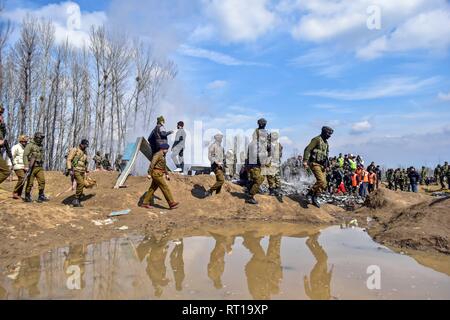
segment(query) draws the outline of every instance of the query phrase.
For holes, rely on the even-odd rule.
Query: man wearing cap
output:
[[[24,163],[23,157],[25,148],[28,142],[28,137],[22,134],[19,138],[19,143],[12,147],[11,151],[13,158],[13,163],[9,164],[13,166],[13,169],[18,178],[18,181],[14,189],[13,194],[13,199],[17,200],[21,198],[24,186],[24,179],[26,175],[24,168],[25,168]]]
[[[325,172],[328,165],[329,147],[328,140],[335,131],[329,127],[323,127],[320,135],[312,139],[309,145],[305,149],[303,158],[304,160],[304,167],[307,168],[309,167],[312,171],[316,179],[316,182],[310,191],[308,195],[311,196],[312,204],[319,208],[321,207],[318,201],[318,196],[327,189],[327,184]]]
[[[165,180],[165,179],[170,180],[168,174],[169,170],[166,164],[166,155],[170,146],[167,144],[162,144],[159,151],[154,155],[148,171],[148,177],[152,179],[151,185],[142,202],[141,207],[145,208],[150,209],[152,208],[150,202],[152,201],[155,191],[159,188],[162,192],[165,198],[169,205],[170,209],[175,209],[180,203],[175,202],[171,192]]]
[[[179,121],[177,125],[177,131],[174,143],[172,147],[172,159],[177,168],[174,172],[183,172],[184,170],[184,157],[183,157],[186,139],[186,133],[184,129],[184,123],[183,121]]]
[[[216,178],[216,182],[210,189],[210,190],[205,193],[205,197],[211,196],[215,192],[219,194],[225,181],[224,173],[225,163],[225,154],[224,149],[221,144],[222,144],[223,136],[222,134],[216,134],[214,137],[214,142],[209,148],[208,153],[208,157],[211,163],[211,168],[214,173]]]
[[[157,153],[161,148],[162,143],[163,144],[167,144],[168,142],[168,136],[172,134],[173,132],[174,131],[169,131],[167,132],[164,127],[165,121],[164,117],[162,116],[161,116],[157,118],[157,124],[156,126],[153,130],[148,139],[149,142],[152,149],[153,155]]]
[[[78,147],[71,149],[67,158],[66,169],[67,167],[66,176],[70,174],[77,183],[75,198],[71,204],[75,207],[82,207],[80,201],[82,197],[85,184],[84,182],[86,173],[88,172],[87,167],[88,162],[86,150],[89,146],[89,140],[83,139]]]
[[[38,182],[38,186],[39,192],[38,202],[40,203],[48,201],[48,198],[44,195],[45,187],[45,176],[43,167],[44,163],[44,157],[43,140],[45,137],[43,133],[36,132],[33,139],[29,142],[25,148],[23,157],[24,165],[24,169],[27,173],[27,171],[32,170],[28,178],[25,189],[25,202],[32,202],[31,196],[31,192],[35,178]]]
[[[5,141],[7,132],[5,123],[3,117],[4,109],[2,105],[0,105],[0,150],[4,145]],[[6,161],[0,156],[0,184],[6,180],[10,175],[10,169]]]

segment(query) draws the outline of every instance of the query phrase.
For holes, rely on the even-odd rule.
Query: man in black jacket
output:
[[[149,142],[152,150],[152,154],[156,154],[160,149],[160,146],[168,143],[168,136],[172,134],[173,132],[174,131],[169,131],[167,132],[164,127],[165,121],[164,117],[162,116],[161,116],[157,118],[157,124],[148,138],[148,142]]]

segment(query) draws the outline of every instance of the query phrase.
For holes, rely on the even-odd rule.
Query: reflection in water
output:
[[[64,270],[66,274],[72,274],[71,267],[74,266],[78,267],[80,271],[80,287],[81,289],[85,288],[86,283],[85,282],[85,270],[87,250],[87,245],[74,245],[69,247],[69,251],[66,256],[64,263]]]
[[[378,250],[379,246],[360,230],[341,230],[338,226],[321,231],[290,224],[270,224],[250,225],[246,223],[225,227],[214,227],[191,231],[172,231],[161,236],[149,235],[145,237],[116,239],[99,244],[89,245],[76,245],[51,251],[42,255],[25,259],[19,263],[8,273],[0,274],[0,299],[40,298],[97,299],[200,298],[215,299],[231,298],[244,299],[252,298],[260,300],[275,298],[301,299],[305,298],[325,300],[335,296],[339,298],[405,298],[450,298],[450,278],[419,265],[411,258],[395,254],[388,250]],[[386,270],[383,280],[382,294],[368,290],[364,282],[367,265],[375,261]],[[71,277],[75,275],[74,269],[79,271],[79,285],[76,290],[69,287]],[[366,250],[354,250],[350,244],[366,248]],[[328,266],[329,258],[336,266],[336,270]],[[303,285],[297,281],[304,273]],[[397,294],[392,296],[392,287]],[[333,280],[333,293],[330,287]],[[416,290],[410,290],[413,284]]]
[[[28,291],[29,297],[33,298],[37,298],[40,293],[38,286],[40,277],[41,263],[40,255],[35,257],[27,258],[22,261],[20,267],[19,273],[14,283],[14,287],[20,290],[19,291],[21,296],[25,296],[26,293],[22,291],[24,290]]]
[[[213,282],[215,288],[220,290],[223,286],[221,278],[225,269],[225,255],[226,253],[230,254],[232,251],[232,247],[234,243],[235,237],[233,236],[225,236],[213,233],[210,233],[215,240],[215,246],[210,255],[210,261],[208,265],[208,276]]]
[[[331,296],[331,281],[332,277],[333,265],[328,273],[328,264],[327,266],[328,257],[326,253],[323,249],[318,242],[319,233],[307,238],[306,244],[309,249],[316,259],[316,263],[310,273],[309,281],[307,276],[304,277],[304,284],[305,292],[310,299],[317,300],[329,300]]]
[[[136,249],[141,260],[147,255],[147,266],[146,271],[151,281],[154,288],[154,293],[156,297],[161,297],[163,291],[163,287],[167,286],[169,281],[166,277],[166,270],[165,261],[167,256],[168,246],[168,238],[165,236],[158,240],[152,235],[149,239],[145,238],[139,245]]]
[[[175,244],[175,246],[170,256],[170,261],[174,276],[175,282],[175,286],[177,291],[182,291],[183,286],[182,285],[183,281],[185,277],[184,267],[183,254],[184,245],[182,239],[179,239]]]
[[[247,277],[248,287],[249,291],[254,299],[260,300],[265,299],[270,299],[272,295],[279,293],[279,284],[283,276],[282,272],[280,251],[281,243],[281,235],[276,235],[270,236],[268,248],[266,254],[260,243],[263,237],[256,237],[253,232],[248,232],[243,235],[244,240],[243,245],[251,252],[252,257],[245,267],[245,272]]]

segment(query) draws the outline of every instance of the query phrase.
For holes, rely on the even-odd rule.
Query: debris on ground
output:
[[[363,206],[365,199],[357,195],[346,195],[326,194],[322,194],[318,199],[321,204],[327,203],[328,204],[332,204],[339,207],[343,208],[349,211],[352,211],[359,207]]]
[[[108,218],[109,219],[101,220],[90,220],[97,226],[101,226],[108,225],[112,224],[118,220],[114,219]]]
[[[450,197],[450,193],[445,191],[441,191],[437,192],[433,192],[431,195],[434,197],[440,197],[438,198],[445,197]]]
[[[110,214],[109,213],[109,217],[114,217],[118,216],[127,215],[131,212],[131,209],[125,209],[127,210],[115,211]]]
[[[118,230],[127,230],[130,228],[127,226],[121,226],[123,227],[119,227]]]

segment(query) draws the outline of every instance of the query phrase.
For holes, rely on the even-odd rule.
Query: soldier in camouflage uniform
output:
[[[222,134],[218,134],[213,137],[215,141],[209,148],[208,153],[208,157],[211,163],[211,168],[215,175],[216,179],[216,183],[205,193],[205,197],[209,197],[215,192],[219,194],[225,181],[224,173],[225,167],[225,162],[226,162],[224,149],[221,144],[222,144],[223,136]]]
[[[420,185],[424,185],[425,183],[425,181],[427,177],[427,170],[425,166],[422,166],[420,177],[421,177],[420,184]]]
[[[258,129],[255,130],[253,134],[252,141],[249,145],[247,154],[246,165],[249,171],[249,175],[251,183],[249,190],[249,197],[245,202],[252,204],[259,204],[255,198],[255,196],[259,191],[261,186],[264,181],[264,176],[261,175],[261,166],[270,166],[270,135],[266,129],[267,121],[264,119],[258,119]]]
[[[116,171],[120,173],[123,171],[124,165],[123,156],[122,154],[118,154],[115,160],[114,165]]]
[[[446,161],[442,167],[440,177],[440,182],[442,189],[445,189],[445,180],[447,177],[447,183],[450,183],[450,179],[449,178],[450,174],[449,169],[450,171],[450,168],[447,161]]]
[[[102,163],[103,157],[102,159],[101,152],[99,151],[97,151],[96,154],[93,159],[96,171],[101,170],[102,170]]]
[[[394,189],[394,170],[392,169],[388,169],[386,173],[386,178],[388,183],[388,187],[391,191],[392,190]]]
[[[304,167],[311,169],[316,179],[316,182],[310,191],[308,195],[311,196],[312,204],[319,208],[318,196],[327,189],[326,170],[328,166],[329,148],[328,140],[334,132],[332,128],[324,126],[320,135],[312,139],[310,143],[305,149],[303,158],[304,162]]]
[[[88,171],[87,167],[88,161],[86,150],[89,146],[89,142],[84,139],[77,148],[73,148],[69,153],[66,164],[67,170],[66,175],[72,175],[77,184],[75,198],[71,204],[75,207],[82,207],[80,201],[82,197],[85,184],[85,176]]]
[[[442,165],[438,164],[434,171],[434,175],[435,183],[437,186],[439,183],[441,171],[441,166]]]
[[[111,163],[109,157],[110,155],[109,154],[105,154],[105,156],[102,160],[102,166],[104,170],[108,171],[112,171],[112,168]]]
[[[3,117],[4,109],[2,105],[0,105],[0,150],[3,148],[7,133],[6,126]],[[0,155],[0,184],[3,182],[10,176],[11,172],[9,166],[8,166],[6,161],[2,158],[1,153]]]
[[[29,203],[32,202],[31,196],[31,192],[35,178],[38,182],[38,186],[39,192],[38,203],[49,201],[48,200],[44,193],[45,189],[45,177],[43,165],[44,165],[44,157],[43,140],[45,137],[43,133],[36,132],[33,139],[29,142],[24,151],[24,170],[27,171],[32,170],[27,180],[25,191],[25,197],[24,201]]]

